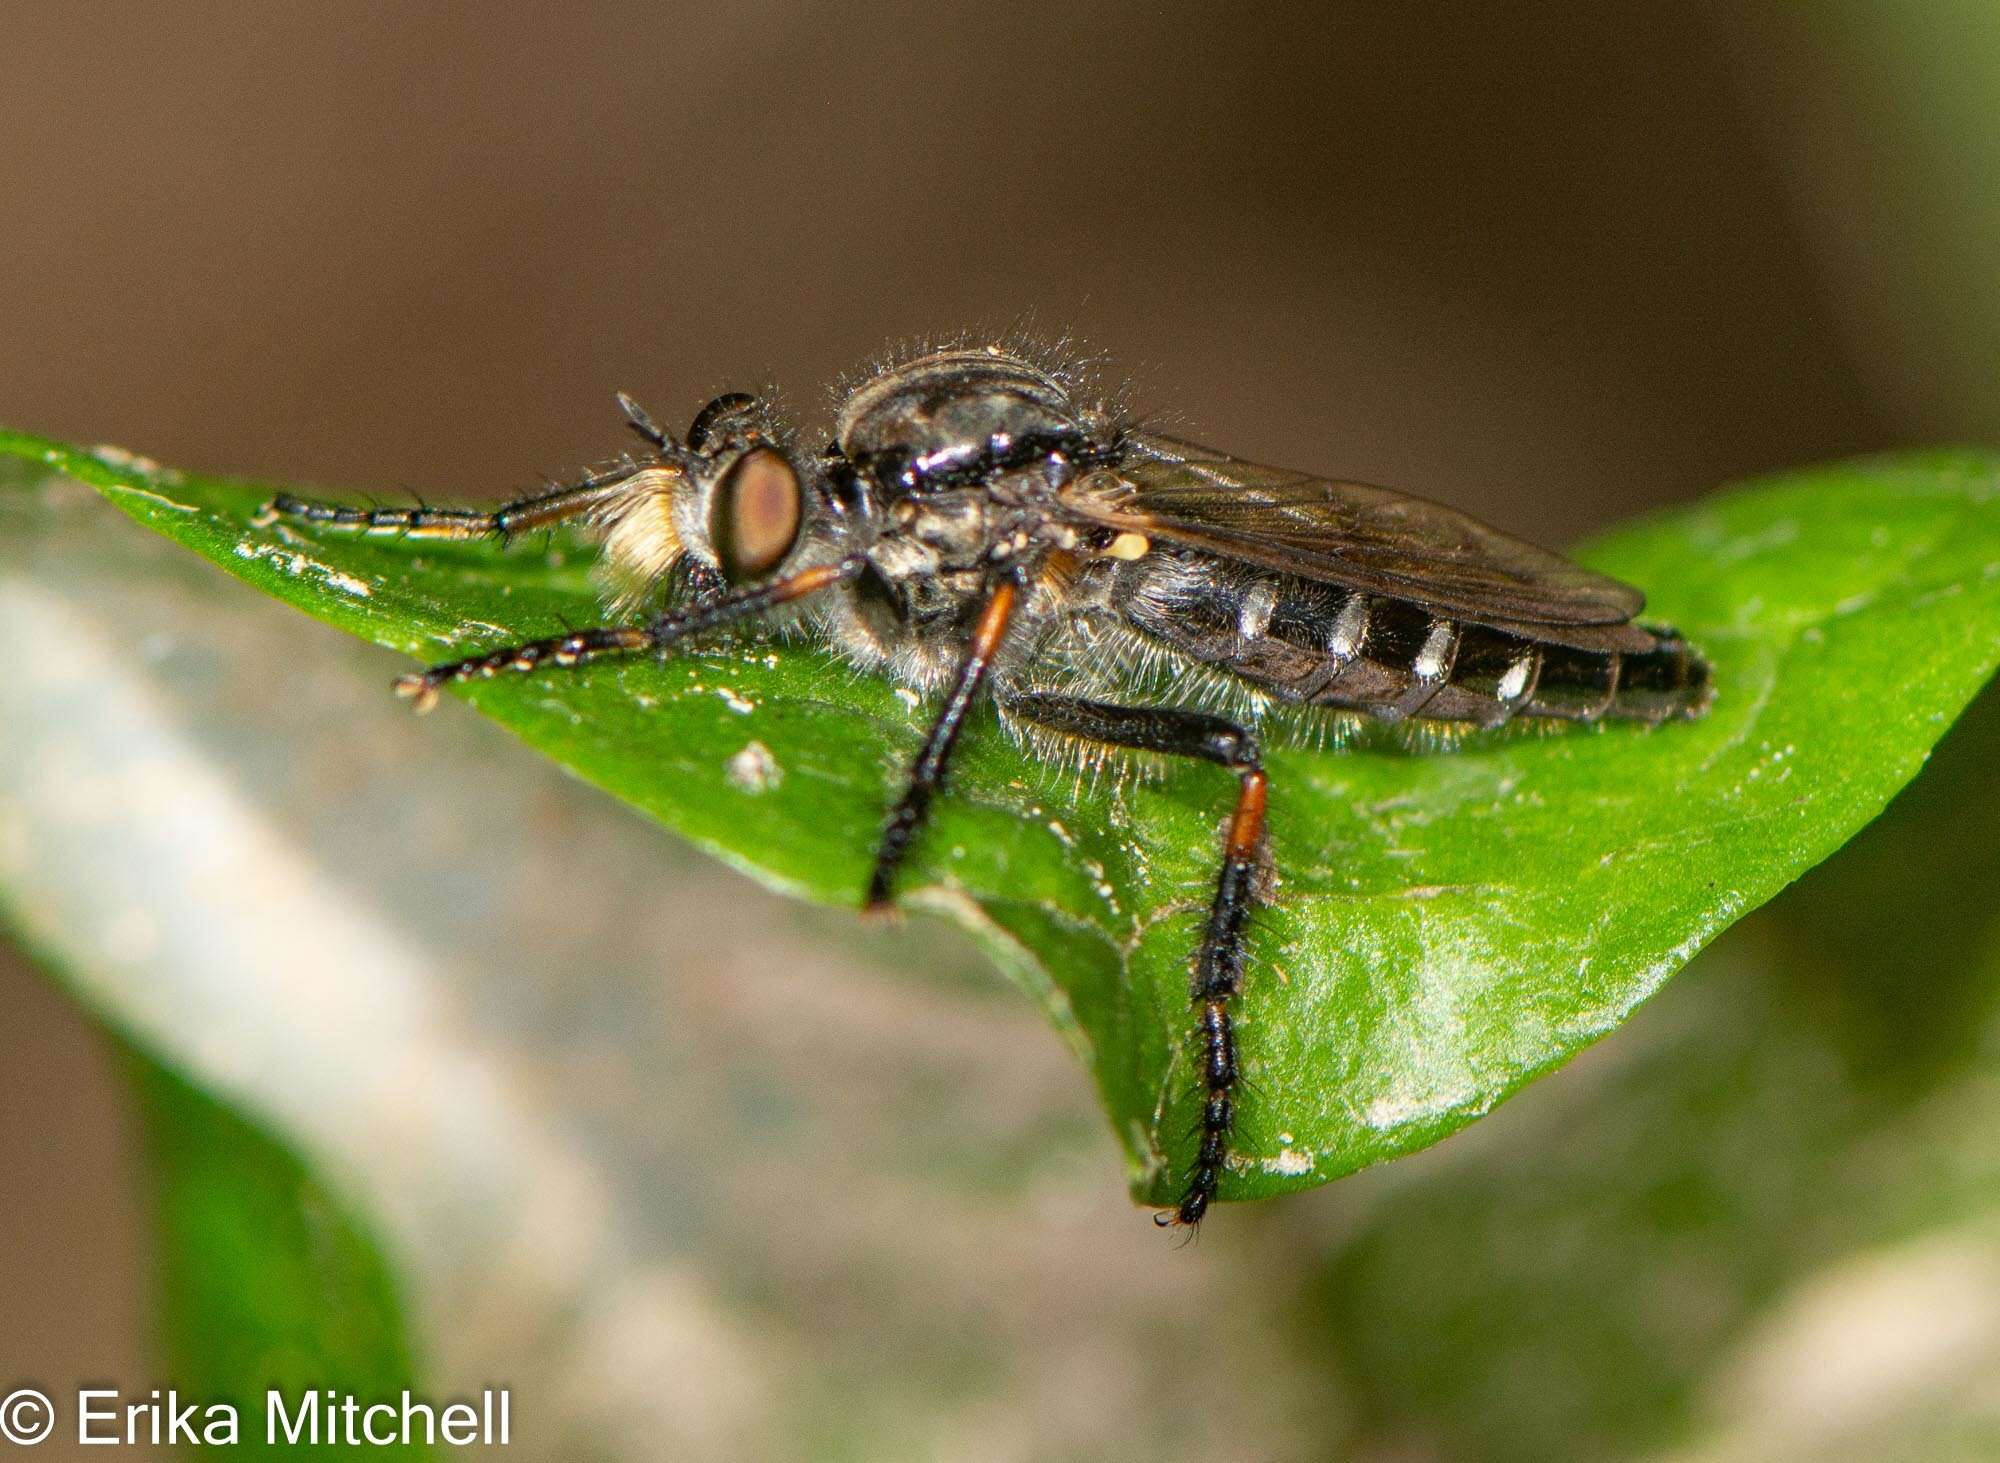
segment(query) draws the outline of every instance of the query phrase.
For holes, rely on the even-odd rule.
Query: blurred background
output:
[[[1999,11],[1983,2],[1305,7],[641,5],[10,7],[0,110],[0,420],[30,432],[122,444],[179,466],[439,501],[490,501],[623,448],[614,390],[677,422],[719,387],[775,383],[797,416],[823,422],[828,383],[893,340],[1023,323],[1105,353],[1145,409],[1246,456],[1406,487],[1553,543],[1753,473],[1903,445],[2000,439]],[[937,929],[865,934],[848,917],[792,908],[682,850],[465,716],[413,730],[379,691],[389,659],[264,603],[83,502],[61,502],[0,538],[0,572],[62,581],[135,662],[105,668],[178,765],[298,867],[301,934],[316,894],[369,912],[329,945],[409,975],[370,998],[418,1011],[391,1039],[481,1142],[449,1149],[418,1113],[398,1155],[345,1147],[336,1102],[272,1096],[262,1070],[231,1071],[213,1142],[328,1206],[311,1243],[375,1250],[418,1375],[460,1388],[508,1380],[526,1457],[1868,1458],[2000,1456],[2000,1088],[1994,1081],[1996,726],[1989,693],[1883,825],[1706,955],[1613,1040],[1439,1149],[1294,1200],[1224,1213],[1196,1250],[1151,1244],[1082,1077],[1026,1004]],[[0,1379],[160,1381],[161,1309],[201,1281],[177,1270],[172,1186],[147,1177],[197,1095],[103,1032],[21,952],[0,950]],[[304,1026],[354,997],[330,955],[294,977]],[[800,1193],[787,1168],[833,1149],[835,1194]],[[911,1151],[943,1112],[959,1151]]]

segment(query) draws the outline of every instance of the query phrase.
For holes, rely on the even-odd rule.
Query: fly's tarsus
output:
[[[252,522],[265,527],[282,519],[346,529],[358,529],[365,533],[469,540],[502,535],[501,513],[464,509],[435,509],[423,506],[401,507],[357,507],[279,495],[267,502]]]
[[[530,673],[545,665],[569,669],[611,654],[628,654],[653,648],[657,641],[654,630],[628,627],[605,627],[571,632],[561,636],[527,642],[398,678],[394,683],[396,694],[412,701],[415,710],[421,714],[433,708],[441,688],[453,682],[492,678],[505,672]]]
[[[1133,427],[1078,391],[1079,372],[1010,348],[973,343],[879,368],[844,396],[827,449],[801,456],[761,401],[735,392],[709,402],[678,441],[627,396],[619,403],[650,455],[495,509],[361,508],[276,497],[260,519],[432,538],[499,538],[576,519],[602,531],[618,607],[665,600],[671,607],[637,623],[568,631],[402,676],[395,689],[425,710],[450,683],[578,666],[606,657],[669,651],[681,641],[825,591],[824,633],[853,661],[945,695],[879,841],[863,905],[884,907],[944,780],[969,712],[989,689],[1008,718],[1093,746],[1207,761],[1239,779],[1208,914],[1190,969],[1191,1049],[1199,1111],[1176,1202],[1159,1223],[1193,1228],[1219,1198],[1247,1095],[1235,1015],[1246,992],[1247,931],[1264,872],[1268,785],[1256,732],[1308,729],[1316,712],[1462,728],[1526,717],[1588,721],[1611,716],[1654,725],[1702,715],[1714,695],[1708,664],[1671,629],[1638,623],[1641,593],[1442,507],[1377,487],[1271,468]],[[1265,708],[1282,704],[1292,716],[1263,722]]]

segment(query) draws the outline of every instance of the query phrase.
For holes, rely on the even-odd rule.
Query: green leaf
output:
[[[199,1405],[192,1423],[205,1436],[212,1403],[230,1403],[237,1410],[239,1442],[231,1456],[280,1456],[264,1437],[266,1391],[276,1388],[295,1415],[301,1398],[318,1389],[370,1400],[399,1398],[406,1389],[420,1392],[406,1335],[405,1306],[389,1266],[342,1196],[262,1127],[188,1081],[113,1013],[98,1014],[98,1001],[51,950],[35,949],[39,964],[106,1028],[140,1121],[164,1374],[157,1381]],[[402,1460],[431,1456],[419,1441],[371,1451]],[[28,923],[0,902],[0,933],[26,935]]]
[[[1955,1427],[1991,1441],[1991,1413],[1973,1380],[1991,1374],[1995,1335],[1959,1318],[1986,1311],[2000,1239],[2000,909],[2000,684],[1968,710],[1920,781],[1860,838],[1726,938],[1633,1025],[1613,1062],[1592,1063],[1516,1105],[1443,1163],[1419,1164],[1351,1209],[1347,1225],[1299,1232],[1284,1253],[1291,1323],[1280,1348],[1350,1382],[1364,1409],[1348,1445],[1357,1456],[1395,1452],[1397,1440],[1419,1435],[1433,1454],[1498,1463],[1565,1457],[1933,1459],[1991,1454],[1942,1440]],[[1935,1350],[1898,1353],[1911,1333],[1937,1340]],[[1840,1385],[1828,1388],[1828,1355],[1839,1355]]]
[[[143,1118],[153,1185],[167,1359],[170,1375],[184,1397],[235,1404],[242,1425],[238,1456],[279,1456],[291,1450],[264,1438],[266,1390],[278,1390],[294,1417],[308,1393],[330,1389],[368,1401],[395,1400],[414,1386],[398,1295],[383,1260],[343,1202],[277,1141],[136,1048],[128,1047],[128,1070]],[[428,1457],[420,1441],[369,1450],[390,1458]]]
[[[1768,482],[1638,524],[1585,548],[1581,558],[1650,590],[1652,616],[1676,624],[1715,661],[1719,701],[1702,723],[1476,739],[1448,757],[1274,748],[1271,841],[1282,882],[1255,922],[1251,976],[1240,1006],[1249,1091],[1225,1198],[1308,1186],[1435,1141],[1610,1030],[1712,936],[1847,840],[1901,787],[2000,659],[2000,479],[1991,460],[1959,454],[1864,462]],[[964,921],[1042,1004],[1091,1070],[1144,1200],[1164,1200],[1186,1162],[1193,1111],[1185,983],[1230,785],[1210,768],[1175,769],[1158,782],[1090,785],[1023,759],[987,716],[968,733],[952,791],[908,872],[908,901]],[[528,742],[765,882],[815,900],[857,899],[882,813],[921,737],[922,717],[906,695],[808,644],[748,641],[652,662],[481,683],[467,698]],[[264,590],[344,629],[428,661],[600,619],[586,546],[559,541],[550,551],[376,540],[251,522],[271,487],[167,472],[125,456],[0,434],[0,452],[93,483],[118,507]]]

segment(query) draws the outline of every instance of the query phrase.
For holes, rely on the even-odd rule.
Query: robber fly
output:
[[[1438,505],[1379,488],[1267,467],[1134,426],[1090,395],[1077,372],[1010,346],[970,346],[928,352],[875,370],[843,397],[830,445],[809,455],[760,399],[734,393],[711,400],[679,441],[623,396],[623,410],[648,451],[573,484],[489,511],[345,507],[278,497],[271,517],[416,537],[501,538],[574,520],[602,530],[617,623],[491,650],[401,678],[396,688],[423,710],[451,683],[667,651],[693,637],[806,600],[816,628],[849,658],[939,697],[927,737],[882,833],[864,904],[887,905],[974,703],[990,689],[1005,724],[1028,737],[1212,762],[1238,779],[1209,914],[1191,963],[1192,1053],[1201,1102],[1198,1149],[1161,1224],[1196,1225],[1207,1212],[1230,1154],[1241,1071],[1230,1011],[1243,986],[1247,922],[1261,882],[1268,785],[1257,736],[1318,716],[1493,727],[1517,718],[1666,720],[1699,716],[1711,698],[1708,665],[1674,630],[1638,624],[1642,594]]]

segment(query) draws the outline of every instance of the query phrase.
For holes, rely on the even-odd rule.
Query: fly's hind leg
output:
[[[1191,971],[1190,995],[1196,1015],[1203,1102],[1198,1153],[1175,1209],[1156,1217],[1161,1224],[1198,1225],[1215,1195],[1228,1153],[1235,1120],[1235,1094],[1240,1075],[1230,1005],[1242,986],[1247,919],[1254,897],[1266,815],[1267,781],[1256,740],[1246,728],[1223,718],[1182,709],[1129,707],[1048,693],[1028,692],[1002,696],[1002,706],[1011,715],[1048,729],[1093,741],[1142,751],[1203,759],[1234,771],[1239,779],[1239,796],[1225,836],[1223,860],[1202,941]]]

